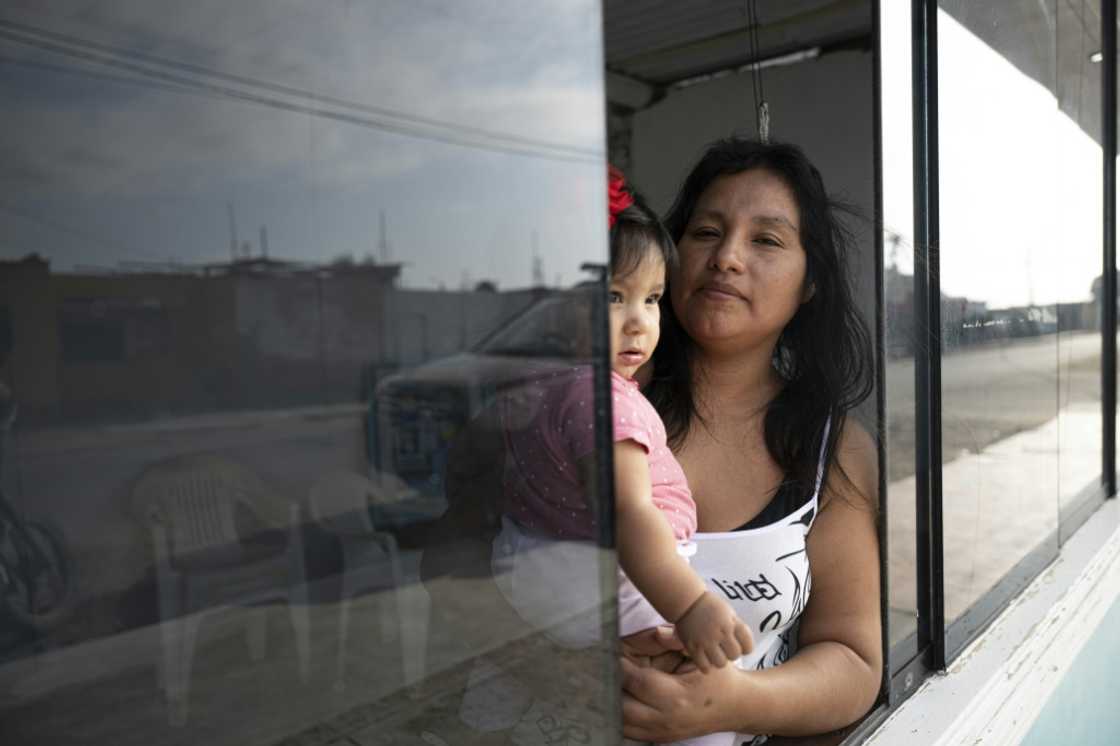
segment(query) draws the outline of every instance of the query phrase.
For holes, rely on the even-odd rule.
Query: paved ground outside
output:
[[[1058,527],[1060,511],[1101,478],[1100,339],[1096,334],[1077,333],[1031,338],[958,351],[942,359],[942,404],[943,502],[945,538],[946,621],[954,620]],[[892,361],[887,372],[888,450],[888,556],[892,642],[902,639],[916,630],[915,575],[915,517],[913,360]]]
[[[130,489],[147,463],[193,444],[233,453],[275,487],[276,519],[288,504],[304,499],[316,473],[350,465],[361,446],[357,411],[342,409],[259,423],[197,423],[180,433],[128,428],[97,435],[76,432],[49,445],[23,442],[21,479],[25,506],[63,518],[81,561],[88,600],[73,625],[25,656],[0,661],[0,703],[3,743],[165,744],[342,744],[593,743],[616,730],[610,657],[604,649],[566,652],[502,612],[490,579],[459,573],[420,583],[417,551],[402,550],[403,590],[364,595],[351,608],[345,677],[336,676],[341,606],[327,594],[311,605],[311,669],[306,679],[300,676],[290,615],[284,605],[265,606],[268,632],[263,658],[254,661],[246,636],[247,610],[234,608],[206,616],[195,644],[185,724],[172,726],[171,710],[156,675],[164,644],[157,615],[125,616],[121,606],[96,600],[150,583],[149,538],[130,513]],[[1060,509],[1100,476],[1099,345],[1092,335],[1067,335],[972,349],[946,356],[943,367],[947,619],[955,619],[1058,526]],[[913,434],[912,360],[888,365],[888,548],[892,639],[900,639],[914,629],[914,517]],[[464,705],[464,688],[478,694]]]

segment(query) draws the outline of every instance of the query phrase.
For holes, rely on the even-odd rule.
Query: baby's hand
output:
[[[749,629],[726,601],[707,591],[676,621],[677,634],[689,655],[702,672],[706,673],[713,667],[721,667],[747,653],[753,649],[753,640]]]

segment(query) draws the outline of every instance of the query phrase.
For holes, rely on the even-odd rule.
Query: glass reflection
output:
[[[567,540],[549,540],[521,529],[524,505],[518,497],[526,459],[539,458],[547,440],[566,437],[551,417],[548,407],[575,391],[587,402],[586,417],[579,424],[581,436],[593,442],[597,434],[591,405],[595,398],[590,320],[599,286],[593,283],[568,292],[546,296],[478,346],[471,362],[458,367],[461,373],[486,370],[490,394],[482,412],[452,441],[448,450],[446,496],[450,505],[423,553],[424,575],[438,623],[447,625],[448,634],[432,638],[456,639],[469,661],[457,717],[466,734],[504,734],[513,738],[541,738],[542,728],[557,737],[568,729],[586,739],[591,736],[586,712],[605,694],[599,682],[586,678],[603,665],[614,628],[603,602],[612,596],[600,585],[600,569],[611,565],[608,552],[599,548],[598,511],[593,482],[584,484],[577,473],[568,494],[584,494],[575,506],[580,514],[564,523],[575,532]],[[379,402],[407,390],[401,378],[379,389]],[[469,588],[447,584],[448,577],[474,576]],[[488,624],[475,626],[464,621],[484,614]],[[599,712],[599,728],[607,725]]]
[[[30,611],[0,622],[0,714],[7,743],[332,743],[465,742],[542,727],[597,735],[604,727],[600,702],[614,693],[597,647],[539,666],[553,643],[503,603],[486,552],[499,524],[494,502],[505,456],[494,402],[518,389],[536,366],[586,364],[598,334],[583,262],[603,262],[601,14],[597,2],[498,9],[449,3],[248,3],[232,8],[132,2],[97,8],[66,1],[8,3],[0,13],[0,195],[0,417],[3,421],[1,587]],[[501,688],[476,685],[529,660],[537,664],[516,672],[532,697],[506,711],[503,729],[478,716]],[[578,582],[597,592],[614,559],[597,545]],[[549,708],[558,696],[571,704],[563,713]]]
[[[1092,62],[1092,54],[1100,49],[1100,3],[1092,0],[1076,8],[1060,3],[1057,18],[1057,91],[1060,109],[1056,144],[1060,166],[1056,210],[1061,217],[1062,260],[1055,268],[1063,291],[1056,303],[1059,365],[1058,377],[1059,501],[1063,528],[1075,519],[1079,507],[1092,500],[1099,487],[1102,468],[1100,293],[1103,212],[1102,165],[1100,138],[1101,85],[1099,63]]]
[[[1030,11],[1010,2],[979,7],[969,3],[942,2],[938,20],[942,368],[941,372],[945,593],[945,619],[951,625],[1031,552],[1046,543],[1056,548],[1058,478],[1058,315],[1063,301],[1081,296],[1085,289],[1066,284],[1058,266],[1064,254],[1054,250],[1053,236],[1071,237],[1060,209],[1058,146],[1067,135],[1056,100],[1054,2],[1041,3]]]
[[[913,169],[910,10],[905,4],[880,3],[881,90],[884,250],[885,375],[887,443],[887,551],[889,626],[892,670],[897,670],[916,655],[917,608],[915,443],[915,386],[914,357],[920,341],[914,331]]]

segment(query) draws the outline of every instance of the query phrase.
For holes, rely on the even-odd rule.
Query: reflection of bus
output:
[[[369,460],[375,474],[391,474],[425,497],[442,497],[446,457],[449,443],[462,426],[502,392],[544,371],[571,365],[573,360],[589,360],[591,353],[591,309],[596,285],[587,285],[543,297],[470,350],[384,378],[377,387],[370,405],[368,440]]]

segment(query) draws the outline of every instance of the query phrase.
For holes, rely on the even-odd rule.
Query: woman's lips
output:
[[[699,292],[703,296],[713,300],[742,300],[743,296],[732,286],[721,283],[709,283],[700,287]]]

